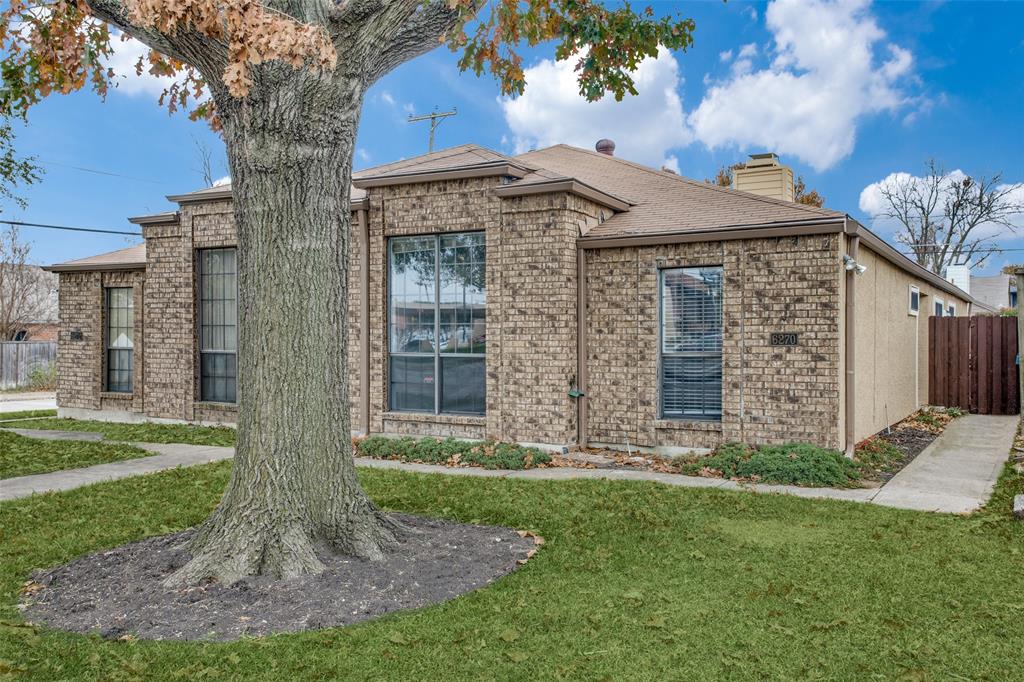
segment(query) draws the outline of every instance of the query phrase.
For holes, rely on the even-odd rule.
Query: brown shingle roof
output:
[[[515,158],[554,173],[573,177],[607,193],[614,194],[634,204],[628,212],[618,213],[587,233],[587,238],[601,238],[688,232],[826,218],[843,219],[844,213],[769,198],[688,179],[673,173],[655,170],[626,160],[566,145],[556,145],[548,148],[525,153]],[[520,183],[542,181],[539,173],[523,179]]]
[[[429,172],[503,161],[515,163],[515,159],[474,144],[466,144],[402,160],[369,168],[353,173],[354,180],[397,173]]]
[[[98,255],[47,266],[46,270],[57,272],[65,271],[90,270],[119,270],[144,268],[146,263],[146,248],[144,243],[134,246]]]

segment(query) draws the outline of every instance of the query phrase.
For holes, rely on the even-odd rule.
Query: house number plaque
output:
[[[798,346],[798,334],[796,333],[774,332],[770,334],[770,346]]]

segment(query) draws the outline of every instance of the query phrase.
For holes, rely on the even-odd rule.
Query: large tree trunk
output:
[[[238,441],[231,479],[223,499],[191,544],[192,561],[168,579],[168,585],[190,584],[209,577],[227,583],[258,573],[284,577],[323,571],[322,552],[340,552],[370,559],[380,558],[396,541],[396,529],[375,507],[358,484],[352,455],[347,364],[347,315],[351,161],[363,96],[362,80],[340,68],[331,75],[269,63],[255,70],[255,81],[249,96],[241,101],[218,96],[232,176],[239,260]]]

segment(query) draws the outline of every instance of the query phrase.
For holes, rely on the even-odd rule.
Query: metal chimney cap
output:
[[[747,167],[776,166],[780,165],[779,157],[773,152],[766,153],[750,154],[749,156],[750,160],[745,164]]]
[[[595,145],[595,150],[600,153],[610,156],[614,156],[615,146],[616,146],[613,140],[606,138],[604,138],[597,141]]]

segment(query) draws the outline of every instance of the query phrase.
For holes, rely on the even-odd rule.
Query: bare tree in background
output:
[[[200,167],[192,169],[203,176],[204,187],[212,187],[218,179],[218,175],[222,176],[227,174],[224,160],[222,158],[218,165],[219,171],[215,173],[214,166],[214,153],[210,146],[198,137],[193,136],[193,140],[196,151],[196,157]]]
[[[28,324],[41,321],[51,317],[53,286],[50,275],[29,261],[30,245],[22,241],[16,227],[12,226],[0,234],[0,341],[14,340],[15,335]]]
[[[990,256],[998,251],[995,239],[999,236],[989,230],[994,227],[1015,231],[1014,217],[1024,212],[1024,204],[1014,198],[1015,185],[1004,183],[999,171],[991,176],[963,176],[947,173],[938,162],[931,160],[926,163],[926,173],[922,178],[903,174],[892,176],[878,185],[878,190],[883,202],[883,208],[873,217],[898,221],[901,227],[895,239],[910,248],[918,264],[938,274],[943,274],[947,266],[961,264],[983,265]]]

